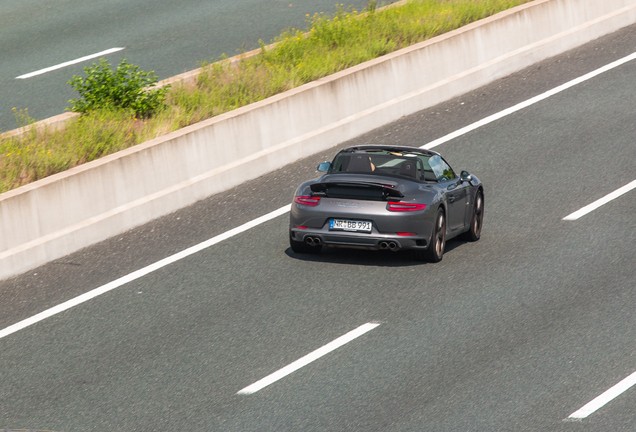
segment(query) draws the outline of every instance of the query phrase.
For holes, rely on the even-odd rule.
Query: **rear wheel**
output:
[[[293,239],[291,231],[290,234],[290,246],[293,252],[301,254],[316,254],[320,252],[322,248],[322,245],[310,245],[301,241],[297,241]]]
[[[441,207],[438,211],[434,227],[432,239],[428,249],[424,251],[415,251],[415,255],[418,260],[436,263],[441,261],[443,257],[445,249],[446,224],[444,211]]]
[[[469,241],[475,241],[479,240],[481,233],[483,223],[484,211],[484,202],[482,190],[478,190],[475,197],[475,202],[472,215],[470,228],[465,237]]]

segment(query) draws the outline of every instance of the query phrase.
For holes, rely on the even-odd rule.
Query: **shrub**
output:
[[[147,117],[164,106],[166,94],[169,86],[157,89],[152,89],[159,80],[153,71],[147,72],[140,70],[138,66],[129,64],[124,58],[114,72],[110,69],[110,64],[104,59],[100,59],[99,64],[94,63],[89,67],[84,68],[86,78],[74,75],[68,82],[80,95],[80,99],[73,99],[68,102],[72,104],[70,111],[85,113],[96,110],[116,110],[121,109],[133,111],[137,116]]]

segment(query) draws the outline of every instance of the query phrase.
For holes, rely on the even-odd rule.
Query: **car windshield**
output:
[[[352,173],[360,173],[404,177],[412,180],[423,181],[437,181],[437,176],[429,162],[432,157],[422,154],[393,152],[386,150],[372,151],[365,151],[343,152],[337,155],[334,161],[330,172],[335,173],[345,172]]]

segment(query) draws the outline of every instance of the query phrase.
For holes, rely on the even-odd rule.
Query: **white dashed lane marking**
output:
[[[567,220],[571,221],[576,220],[602,206],[603,205],[636,188],[636,180],[635,180],[613,192],[594,202],[567,216],[562,220]]]
[[[632,387],[636,382],[636,371],[594,399],[572,414],[567,418],[578,419],[582,419],[587,417]]]
[[[265,377],[251,385],[239,391],[237,394],[247,395],[252,394],[273,383],[316,360],[321,357],[355,339],[380,325],[379,323],[367,323],[351,331],[316,350],[297,360],[285,367]]]
[[[42,69],[29,73],[16,77],[16,79],[25,79],[59,69],[95,58],[107,55],[116,52],[120,51],[125,49],[125,47],[116,47],[118,48],[113,48],[93,54],[69,61],[53,66]]]

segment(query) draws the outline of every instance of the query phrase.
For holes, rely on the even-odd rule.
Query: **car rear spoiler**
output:
[[[309,186],[314,196],[322,196],[334,198],[360,199],[375,200],[382,200],[386,201],[391,200],[397,201],[401,200],[404,196],[401,192],[395,189],[393,185],[388,185],[379,183],[365,182],[326,182],[322,183],[315,183]]]

